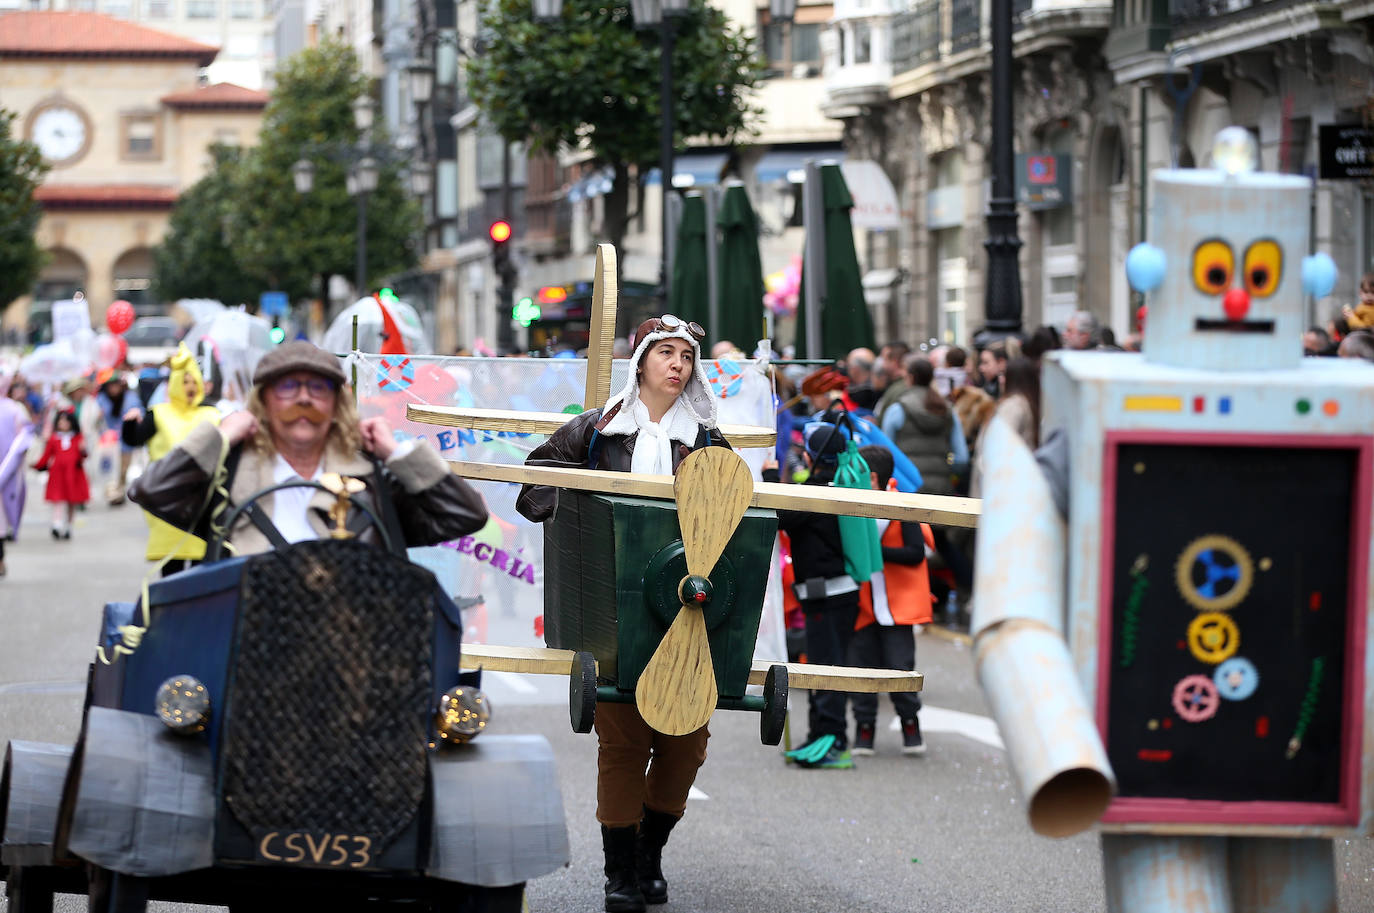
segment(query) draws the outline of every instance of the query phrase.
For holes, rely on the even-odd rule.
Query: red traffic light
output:
[[[489,235],[492,241],[499,243],[505,242],[511,237],[512,231],[510,224],[503,220],[499,220],[492,223],[489,229]]]

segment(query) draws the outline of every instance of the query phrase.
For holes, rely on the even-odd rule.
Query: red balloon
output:
[[[127,339],[121,335],[115,337],[118,347],[118,360],[116,364],[123,364],[127,363],[129,346]]]
[[[133,306],[126,300],[116,300],[108,307],[106,317],[107,326],[112,333],[121,334],[128,330],[135,318],[135,312]]]

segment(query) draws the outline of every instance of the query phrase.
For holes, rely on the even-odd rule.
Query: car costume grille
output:
[[[426,784],[426,747],[431,698],[433,576],[379,548],[355,542],[306,542],[246,561],[240,610],[239,651],[231,675],[222,768],[224,799],[238,821],[255,837],[272,831],[365,834],[379,851],[402,830],[418,810]]]

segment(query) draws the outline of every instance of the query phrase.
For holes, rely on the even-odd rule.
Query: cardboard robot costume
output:
[[[1374,719],[1374,674],[1370,673],[1371,487],[1374,461],[1374,372],[1362,361],[1302,358],[1300,343],[1305,297],[1330,294],[1335,269],[1326,255],[1307,256],[1310,182],[1302,177],[1254,173],[1255,145],[1245,132],[1223,131],[1214,150],[1215,169],[1159,171],[1152,176],[1150,243],[1137,246],[1126,261],[1131,285],[1149,296],[1144,353],[1055,352],[1044,363],[1046,445],[1034,456],[1002,422],[992,421],[981,457],[987,481],[979,539],[973,632],[979,678],[1003,734],[1035,831],[1061,837],[1098,825],[1102,838],[1108,909],[1114,912],[1335,910],[1332,838],[1374,832]]]

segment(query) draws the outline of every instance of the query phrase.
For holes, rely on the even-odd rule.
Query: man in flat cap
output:
[[[328,472],[363,480],[367,490],[355,495],[389,524],[396,524],[407,546],[436,544],[472,533],[484,526],[488,514],[477,492],[451,472],[443,460],[425,442],[397,442],[387,421],[379,416],[360,421],[337,357],[305,341],[283,344],[262,358],[256,370],[246,410],[227,415],[217,427],[208,423],[196,426],[174,449],[151,465],[129,490],[131,499],[174,526],[203,533],[218,510],[205,509],[210,485],[223,458],[229,477],[224,485],[231,505],[244,505],[254,492],[291,480],[315,481]],[[318,489],[299,487],[278,490],[257,500],[257,511],[243,513],[225,537],[237,555],[252,554],[290,543],[329,536],[332,496]],[[357,533],[363,541],[380,542],[379,531],[369,525]]]

